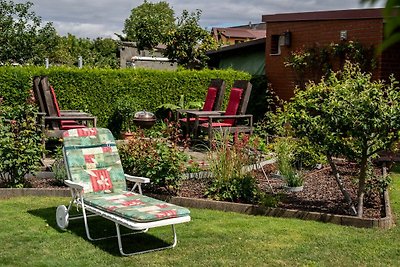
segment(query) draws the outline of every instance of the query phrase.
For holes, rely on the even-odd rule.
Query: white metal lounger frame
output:
[[[68,208],[63,205],[58,206],[56,214],[57,225],[63,230],[67,228],[69,220],[79,219],[83,218],[87,237],[89,240],[94,241],[117,237],[118,241],[119,251],[123,256],[127,256],[162,250],[175,247],[177,243],[177,238],[174,225],[180,223],[189,222],[191,218],[188,216],[167,219],[151,222],[136,222],[105,211],[84,203],[83,187],[80,185],[69,180],[65,180],[65,184],[70,188],[71,192],[72,198],[68,206]],[[173,243],[166,246],[130,253],[124,253],[122,245],[121,236],[147,232],[149,228],[160,227],[170,225],[172,226]],[[116,235],[108,236],[95,239],[91,237],[87,217],[100,216],[114,222],[116,226]],[[139,193],[142,194],[141,184],[150,182],[149,178],[133,176],[125,174],[126,179],[135,183],[131,191],[138,189]],[[73,204],[82,209],[82,215],[69,216],[69,212]],[[120,233],[120,225],[138,232],[123,234]],[[67,170],[68,176],[70,178],[69,170]],[[87,214],[88,211],[93,214]],[[64,153],[64,161],[65,157],[65,150]]]

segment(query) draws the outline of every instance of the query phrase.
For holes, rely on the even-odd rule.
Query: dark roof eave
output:
[[[305,21],[328,20],[337,20],[360,19],[378,19],[383,18],[383,8],[373,8],[369,9],[353,9],[345,10],[323,11],[310,12],[294,13],[287,13],[268,15],[262,15],[262,21],[267,23],[270,22],[277,22],[300,21]]]
[[[237,44],[223,47],[217,50],[208,51],[207,54],[207,55],[211,55],[225,52],[229,51],[246,47],[251,46],[258,45],[262,44],[266,42],[266,38],[260,38],[250,41],[244,42]]]

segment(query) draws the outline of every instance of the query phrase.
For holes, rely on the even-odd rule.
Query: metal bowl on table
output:
[[[156,121],[156,117],[153,113],[149,112],[143,110],[143,111],[136,112],[134,115],[134,119],[133,120],[134,124],[141,128],[146,128],[146,129],[150,128],[154,125]]]

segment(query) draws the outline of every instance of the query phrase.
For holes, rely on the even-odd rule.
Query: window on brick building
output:
[[[273,55],[279,55],[280,53],[280,35],[271,35],[271,41],[270,54]]]

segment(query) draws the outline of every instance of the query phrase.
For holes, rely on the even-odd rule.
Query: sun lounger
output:
[[[86,128],[69,130],[63,133],[64,145],[64,158],[69,179],[64,182],[71,189],[72,199],[68,207],[61,205],[57,208],[56,215],[57,224],[62,230],[67,228],[69,220],[83,218],[87,236],[89,240],[96,240],[90,235],[87,217],[97,215],[114,222],[116,227],[116,235],[111,237],[117,237],[120,253],[125,256],[175,247],[177,239],[174,225],[190,221],[190,213],[188,209],[149,197],[142,194],[141,184],[151,182],[148,178],[132,176],[124,174],[115,141],[110,131],[103,128]],[[172,227],[173,240],[172,244],[165,246],[132,253],[124,253],[122,245],[120,227],[121,225],[135,231],[143,232],[155,227],[168,226]],[[69,211],[74,204],[81,208],[83,214],[76,217],[69,216]],[[135,183],[131,191],[127,191],[126,179]],[[110,237],[102,237],[102,239]]]

